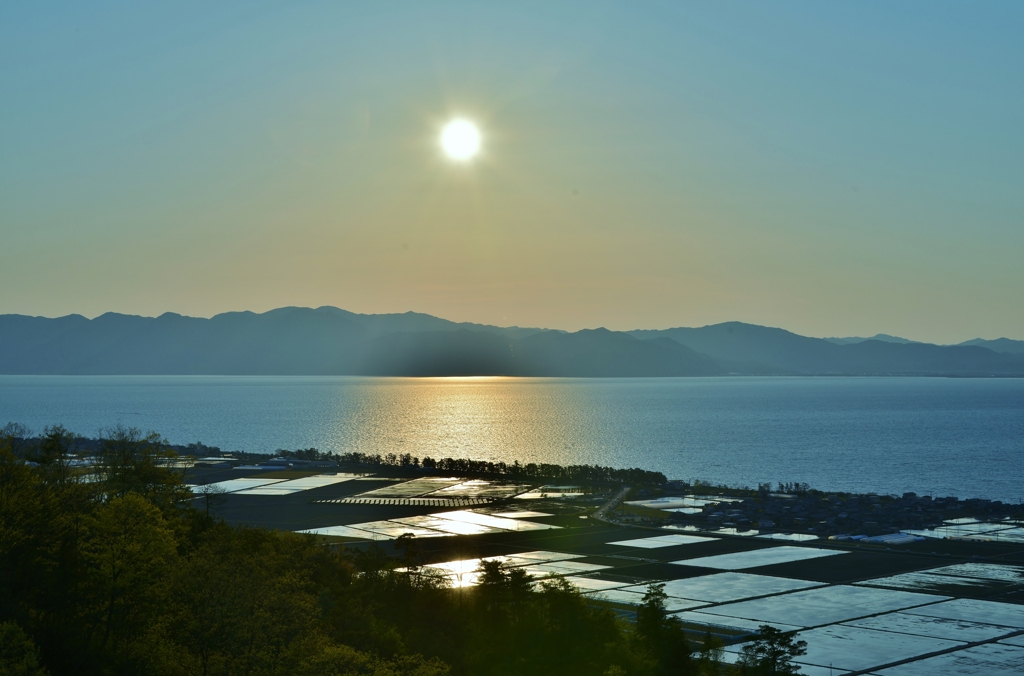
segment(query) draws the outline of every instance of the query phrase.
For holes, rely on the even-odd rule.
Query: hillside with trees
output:
[[[101,439],[88,476],[74,465],[74,436],[56,426],[34,441],[7,433],[0,442],[0,674],[311,675],[423,676],[552,674],[637,675],[722,673],[715,641],[688,642],[679,623],[665,613],[664,592],[652,585],[634,623],[621,619],[601,603],[587,600],[562,578],[552,577],[535,584],[521,570],[486,564],[478,588],[455,589],[417,565],[415,546],[404,546],[405,560],[395,561],[376,548],[353,552],[327,547],[312,536],[229,526],[196,508],[179,472],[168,467],[176,455],[159,437],[119,428]]]

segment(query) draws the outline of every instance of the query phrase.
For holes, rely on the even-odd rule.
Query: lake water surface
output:
[[[528,462],[583,463],[658,470],[673,478],[753,486],[760,482],[799,481],[820,489],[982,497],[1017,502],[1024,496],[1024,379],[865,378],[698,378],[664,379],[362,378],[354,377],[0,376],[0,423],[19,422],[36,431],[57,423],[88,437],[115,423],[158,432],[174,443],[198,441],[228,450],[259,452],[312,447],[339,452],[390,453]]]

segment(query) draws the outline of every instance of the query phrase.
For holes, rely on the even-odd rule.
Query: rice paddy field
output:
[[[832,542],[798,534],[745,535],[725,528],[707,532],[621,526],[590,517],[608,495],[586,493],[573,486],[534,486],[445,477],[397,478],[342,474],[303,476],[206,476],[205,486],[216,486],[217,512],[229,521],[307,533],[341,547],[379,547],[387,554],[397,554],[394,539],[409,532],[416,543],[418,573],[443,578],[455,589],[476,585],[481,562],[497,560],[540,578],[561,575],[588,597],[629,618],[652,583],[664,584],[666,608],[697,636],[709,631],[726,640],[727,659],[734,659],[763,624],[798,633],[809,649],[798,661],[804,674],[872,674],[880,676],[955,674],[995,676],[1024,674],[1024,543],[1017,542],[1017,524],[955,523],[917,535],[926,539],[908,547]],[[706,496],[644,501],[646,509],[683,510],[705,504]]]

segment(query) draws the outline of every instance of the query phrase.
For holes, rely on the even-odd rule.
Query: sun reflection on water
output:
[[[595,407],[582,405],[581,393],[573,388],[531,387],[528,380],[502,377],[453,377],[449,378],[389,379],[363,383],[368,391],[354,407],[350,397],[339,403],[334,424],[335,437],[345,449],[367,453],[407,453],[421,457],[468,457],[508,462],[541,461],[561,458],[560,462],[598,462]]]

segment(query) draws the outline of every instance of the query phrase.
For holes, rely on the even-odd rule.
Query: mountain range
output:
[[[956,344],[962,346],[981,346],[997,352],[1016,354],[1024,354],[1024,341],[1002,338],[991,340],[977,338]],[[838,344],[852,344],[872,340],[903,344],[920,342],[886,334],[878,334],[869,338],[861,337],[832,337],[823,339]]]
[[[492,375],[589,377],[712,376],[739,375],[805,375],[1024,376],[1024,341],[978,339],[956,346],[942,346],[881,335],[870,338],[812,338],[780,329],[735,322],[700,327],[618,332],[601,328],[574,332],[453,322],[421,313],[363,315],[332,307],[310,308],[286,307],[264,313],[232,312],[205,319],[166,313],[155,318],[109,313],[90,320],[80,315],[50,318],[0,314],[0,374],[219,375],[342,375],[419,376]]]

